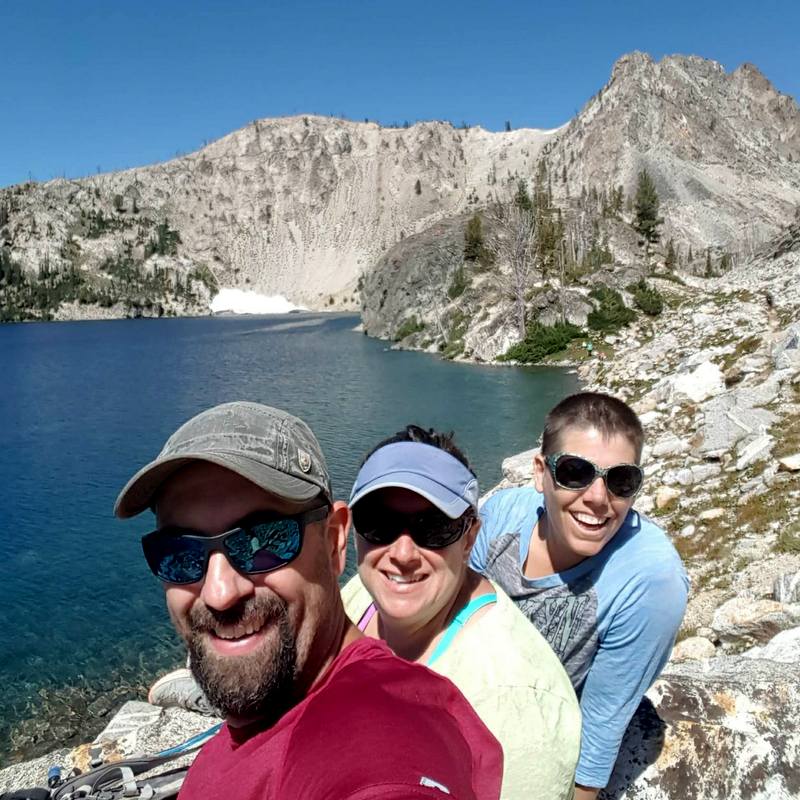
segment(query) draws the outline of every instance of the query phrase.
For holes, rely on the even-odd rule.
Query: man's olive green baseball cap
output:
[[[319,496],[328,502],[332,500],[328,469],[318,441],[306,423],[285,411],[257,403],[240,401],[219,405],[202,412],[182,425],[167,441],[157,458],[142,468],[130,479],[117,498],[113,512],[120,518],[132,517],[153,506],[156,496],[166,480],[181,468],[193,462],[208,462],[226,468],[276,496],[290,501],[305,502]]]

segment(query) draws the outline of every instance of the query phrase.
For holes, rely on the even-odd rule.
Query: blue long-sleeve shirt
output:
[[[548,641],[564,666],[580,699],[583,721],[581,749],[576,782],[584,786],[605,787],[614,765],[625,730],[642,697],[667,662],[686,607],[689,583],[680,558],[663,530],[632,509],[620,529],[599,553],[564,571],[532,580],[522,574],[534,527],[545,511],[542,494],[528,487],[501,491],[489,498],[481,510],[482,527],[472,552],[470,566],[498,582]]]

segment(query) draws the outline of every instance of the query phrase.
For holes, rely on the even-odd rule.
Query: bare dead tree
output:
[[[486,244],[498,266],[498,276],[503,288],[514,300],[515,315],[520,338],[524,339],[526,332],[526,295],[536,268],[536,252],[537,218],[534,209],[522,207],[512,200],[504,202],[496,201],[487,214],[493,234]]]

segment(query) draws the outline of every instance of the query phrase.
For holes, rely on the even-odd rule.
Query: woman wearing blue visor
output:
[[[453,444],[452,437],[412,425],[377,446],[363,462],[350,496],[358,559],[358,573],[343,590],[344,604],[351,619],[368,635],[384,640],[399,656],[423,664],[453,680],[503,746],[505,762],[502,797],[506,800],[571,798],[580,742],[580,710],[568,677],[549,645],[499,587],[469,568],[467,563],[480,526],[477,510],[479,484],[463,453]]]

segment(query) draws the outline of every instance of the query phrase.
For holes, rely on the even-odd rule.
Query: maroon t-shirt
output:
[[[427,669],[394,656],[383,642],[364,637],[345,648],[311,692],[271,728],[231,728],[226,724],[200,751],[183,784],[178,800],[395,800],[421,798],[432,800],[498,800],[502,777],[502,749],[452,682]]]

